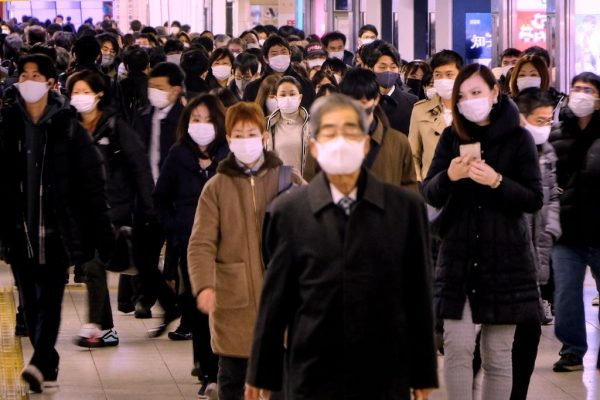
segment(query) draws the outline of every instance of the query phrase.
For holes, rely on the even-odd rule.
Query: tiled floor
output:
[[[167,338],[147,339],[145,335],[146,329],[159,323],[161,319],[141,320],[115,311],[115,323],[120,339],[119,347],[89,350],[76,347],[72,342],[86,316],[86,294],[84,286],[68,286],[64,297],[63,318],[58,344],[61,360],[59,380],[60,388],[56,393],[30,396],[31,400],[51,399],[58,400],[150,400],[195,399],[199,386],[196,379],[190,376],[192,358],[190,342],[172,342]],[[600,400],[600,375],[594,370],[600,335],[600,325],[598,321],[598,309],[590,306],[591,300],[595,293],[594,281],[587,277],[585,293],[586,316],[590,349],[585,359],[585,372],[562,374],[552,373],[551,366],[556,361],[559,344],[554,337],[552,325],[544,327],[537,363],[530,387],[529,399],[558,400]],[[0,287],[12,284],[12,278],[6,265],[0,263]],[[110,278],[113,305],[116,311],[116,275]],[[446,398],[443,387],[431,396],[430,400],[441,400]],[[25,362],[31,353],[31,348],[27,340],[23,340]],[[443,367],[443,358],[440,357],[440,375]],[[154,312],[157,317],[161,311],[155,307]]]

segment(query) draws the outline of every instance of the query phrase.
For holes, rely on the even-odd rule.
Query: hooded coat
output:
[[[215,289],[216,309],[209,317],[212,350],[215,354],[232,357],[249,358],[250,351],[263,280],[264,268],[261,253],[261,235],[263,218],[268,205],[278,194],[279,172],[282,162],[272,153],[266,151],[264,163],[256,173],[248,174],[238,164],[232,153],[219,165],[216,175],[207,182],[200,197],[188,246],[188,269],[194,298],[205,288]],[[293,181],[299,185],[302,181],[301,176],[293,175]]]
[[[434,207],[443,209],[440,232],[442,240],[435,269],[434,288],[435,307],[438,317],[446,319],[461,319],[465,301],[469,299],[474,323],[495,324],[512,324],[539,319],[538,308],[539,301],[534,253],[530,229],[525,213],[533,213],[542,208],[543,194],[537,149],[529,132],[520,127],[518,107],[504,94],[490,113],[491,124],[483,128],[465,120],[465,127],[473,142],[481,142],[482,159],[504,178],[497,189],[481,185],[468,178],[453,182],[448,175],[449,162],[460,154],[459,146],[464,143],[452,125],[443,132],[427,176],[421,189],[427,202]]]

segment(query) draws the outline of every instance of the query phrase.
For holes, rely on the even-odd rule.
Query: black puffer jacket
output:
[[[524,213],[534,213],[542,207],[543,196],[537,150],[530,134],[519,126],[519,114],[515,104],[505,96],[500,100],[491,113],[492,124],[483,128],[466,121],[466,127],[475,141],[481,141],[482,159],[504,177],[500,187],[496,189],[480,185],[469,179],[452,182],[447,173],[451,160],[458,156],[461,141],[453,127],[447,128],[442,134],[430,169],[422,187],[422,191],[428,203],[437,208],[444,207],[441,225],[442,242],[435,271],[434,292],[437,315],[442,318],[460,319],[468,295],[474,322],[490,324],[514,324],[523,321],[538,318],[538,296],[532,240]]]
[[[82,263],[94,258],[96,248],[102,260],[106,261],[110,258],[114,244],[114,234],[109,215],[105,189],[105,175],[102,157],[94,145],[89,135],[77,120],[76,113],[62,96],[50,91],[45,117],[41,121],[45,134],[45,147],[41,188],[45,230],[48,235],[53,231],[58,234],[71,264]],[[26,155],[23,145],[25,138],[26,120],[24,108],[19,95],[16,100],[5,105],[1,110],[0,141],[0,239],[8,254],[8,261],[12,263],[26,262],[29,258],[27,243],[36,240],[27,236],[25,225],[26,201],[23,189],[26,178]]]
[[[550,142],[554,147],[558,158],[557,167],[557,181],[562,193],[560,197],[561,209],[561,224],[563,233],[558,243],[579,246],[600,246],[600,110],[594,113],[590,122],[585,129],[581,130],[578,124],[578,118],[567,108],[563,114],[564,118],[560,126],[551,134]]]
[[[111,111],[105,111],[92,136],[95,144],[101,151],[104,157],[107,173],[107,193],[110,210],[111,219],[116,226],[133,226],[133,218],[135,214],[139,219],[139,223],[147,223],[154,219],[152,200],[152,192],[154,185],[147,154],[144,146],[136,131],[120,117]]]
[[[168,237],[172,239],[177,238],[187,243],[191,233],[199,198],[206,182],[216,174],[216,170],[220,162],[228,156],[229,150],[227,144],[223,144],[217,151],[212,163],[206,170],[202,170],[199,164],[199,155],[193,151],[190,143],[178,142],[171,149],[163,165],[153,194],[154,204],[158,220]]]

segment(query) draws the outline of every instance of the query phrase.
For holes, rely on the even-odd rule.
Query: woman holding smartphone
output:
[[[463,69],[456,78],[452,96],[453,104],[453,124],[443,132],[422,190],[427,202],[434,207],[443,209],[440,224],[441,244],[435,270],[434,287],[435,307],[438,318],[444,318],[445,375],[448,399],[473,400],[473,374],[472,363],[476,340],[476,324],[482,324],[481,339],[481,354],[483,371],[482,398],[487,400],[506,399],[510,397],[512,382],[511,352],[516,323],[539,318],[536,273],[529,230],[525,215],[541,209],[543,197],[537,151],[531,135],[521,127],[518,109],[508,97],[501,94],[493,73],[485,66],[473,64]]]

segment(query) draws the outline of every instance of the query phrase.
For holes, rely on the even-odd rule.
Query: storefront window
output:
[[[577,74],[586,71],[600,73],[600,2],[597,0],[576,0],[575,7],[575,43],[572,44],[575,46],[575,73]]]

